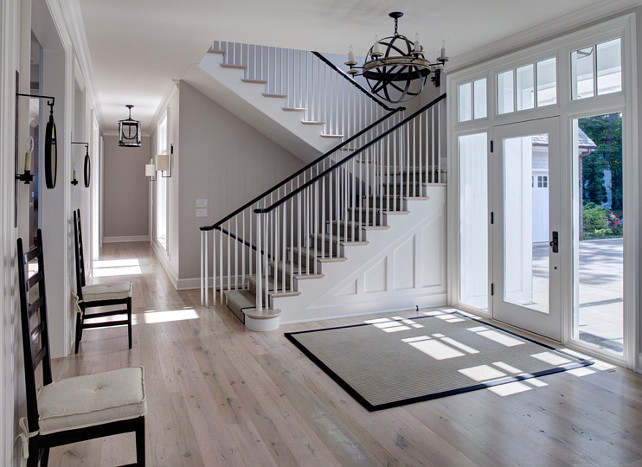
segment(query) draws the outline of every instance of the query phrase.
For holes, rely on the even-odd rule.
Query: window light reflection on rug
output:
[[[442,360],[464,356],[465,354],[453,348],[427,336],[414,337],[416,338],[402,339],[402,341],[407,343],[412,346],[412,347],[437,360]]]
[[[507,347],[511,347],[519,345],[523,345],[524,341],[514,338],[507,334],[498,332],[498,331],[489,329],[488,327],[482,326],[478,326],[473,328],[469,328],[468,330],[488,339],[492,341],[506,346]]]
[[[371,324],[376,327],[386,332],[393,332],[406,330],[410,329],[409,325],[414,328],[421,328],[424,326],[409,319],[401,317],[395,317],[391,318],[381,318],[363,321],[367,324]]]
[[[139,260],[135,258],[130,259],[106,260],[98,260],[93,262],[93,277],[104,277],[130,275],[142,275],[142,270],[140,266]]]
[[[532,357],[553,365],[562,365],[570,362],[570,360],[563,357],[555,354],[551,352],[544,352],[540,353],[531,355]]]

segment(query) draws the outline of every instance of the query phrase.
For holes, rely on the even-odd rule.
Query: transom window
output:
[[[556,104],[557,100],[557,78],[556,59],[554,57],[509,70],[497,74],[497,114],[504,114]]]
[[[486,118],[487,114],[487,81],[485,77],[480,79],[465,83],[458,86],[458,121],[463,122],[478,119]]]
[[[576,50],[571,53],[571,75],[572,99],[576,100],[618,92],[622,90],[622,75],[621,38],[612,40]]]

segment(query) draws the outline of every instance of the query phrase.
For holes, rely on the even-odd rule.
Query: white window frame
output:
[[[642,275],[638,265],[641,261],[640,234],[640,206],[637,126],[638,122],[637,65],[635,35],[635,14],[627,14],[498,58],[450,73],[447,77],[448,107],[448,156],[449,178],[448,194],[449,206],[447,223],[450,241],[448,245],[448,304],[460,307],[459,274],[459,181],[457,142],[460,135],[485,131],[491,135],[494,126],[556,116],[562,121],[561,136],[564,145],[570,149],[572,139],[571,124],[573,119],[591,115],[619,112],[623,113],[624,198],[629,201],[624,208],[625,226],[624,295],[625,299],[624,314],[625,350],[623,359],[605,357],[638,371],[642,371],[641,334],[642,312],[638,290],[642,285]],[[557,103],[551,105],[498,115],[496,103],[496,73],[553,57],[557,59]],[[570,53],[580,48],[621,37],[622,63],[622,91],[573,101],[571,97],[571,68]],[[487,76],[487,118],[458,123],[457,85],[475,80]],[[566,300],[563,306],[562,342],[581,349],[583,344],[571,340],[572,300]],[[570,274],[563,279],[562,287],[573,287]],[[572,216],[571,207],[566,206],[562,216]],[[570,174],[563,173],[564,179],[570,179]],[[481,310],[469,310],[485,315]]]
[[[168,178],[164,177],[162,172],[157,171],[155,197],[155,231],[154,233],[155,241],[165,252],[169,252],[168,221],[168,193],[169,189]],[[167,110],[159,121],[157,126],[156,141],[156,154],[167,154],[169,137],[169,118]],[[164,224],[164,245],[159,239],[159,214],[160,210],[164,210],[164,216],[165,220]],[[165,194],[161,200],[161,187],[164,187],[163,193]]]

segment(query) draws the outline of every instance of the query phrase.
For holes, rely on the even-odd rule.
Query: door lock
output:
[[[558,253],[559,239],[558,240],[559,235],[557,231],[552,231],[552,239],[549,243],[549,246],[552,247],[552,252],[557,253]]]

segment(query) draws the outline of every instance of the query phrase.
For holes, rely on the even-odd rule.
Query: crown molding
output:
[[[498,57],[525,47],[548,41],[557,36],[565,35],[577,29],[598,21],[610,19],[620,15],[642,5],[642,0],[608,0],[554,19],[545,23],[520,32],[452,58],[447,66],[447,72],[454,72]]]
[[[78,0],[47,0],[50,10],[60,32],[62,32],[59,25],[64,25],[65,32],[64,37],[71,43],[78,66],[81,75],[88,94],[90,105],[94,110],[100,126],[104,126],[104,120],[93,73],[93,66],[88,46],[88,43]]]

